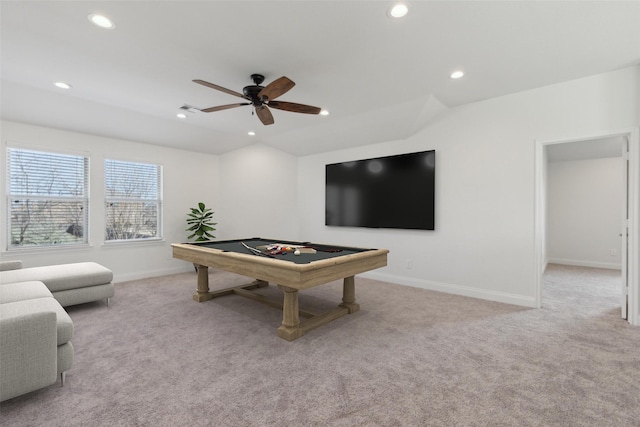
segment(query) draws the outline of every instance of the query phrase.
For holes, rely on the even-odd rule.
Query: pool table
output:
[[[308,331],[345,315],[359,311],[359,306],[355,300],[355,275],[364,272],[386,266],[388,250],[360,248],[262,238],[247,238],[230,240],[172,244],[174,258],[192,262],[198,268],[197,287],[193,300],[201,302],[225,295],[236,294],[283,309],[283,321],[277,331],[278,336],[289,341],[295,340]],[[307,289],[339,279],[343,279],[343,296],[342,301],[337,308],[321,314],[312,313],[300,309],[298,303],[298,291]],[[257,280],[249,285],[214,291],[209,291],[208,276],[208,266],[250,277]],[[252,290],[266,286],[270,282],[275,283],[284,294],[282,302],[270,300]],[[269,250],[269,246],[275,244],[290,246],[287,250],[302,248],[299,256],[289,251]],[[300,322],[300,316],[307,318]]]

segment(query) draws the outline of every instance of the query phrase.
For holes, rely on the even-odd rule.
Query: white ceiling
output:
[[[396,21],[386,16],[390,1],[1,1],[1,118],[5,119],[208,153],[219,154],[259,142],[298,156],[408,137],[450,107],[622,68],[640,63],[640,1],[411,1],[408,16]],[[184,103],[200,108],[243,101],[239,98],[192,83],[199,78],[241,93],[251,73],[264,73],[266,84],[283,75],[296,82],[296,87],[278,99],[326,108],[332,113],[327,117],[273,110],[275,125],[263,126],[248,106],[211,113],[194,112],[182,121],[175,116]],[[103,12],[115,21],[116,29],[106,30],[93,26],[86,17],[93,12]],[[74,86],[66,92],[51,85],[60,79]],[[462,68],[467,75],[459,80],[449,79],[449,73]],[[253,129],[257,136],[246,136]]]

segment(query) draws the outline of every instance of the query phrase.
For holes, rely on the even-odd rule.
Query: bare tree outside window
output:
[[[106,218],[105,241],[119,241],[149,239],[157,239],[161,237],[161,187],[162,175],[161,166],[157,165],[110,160],[105,160],[105,206]]]

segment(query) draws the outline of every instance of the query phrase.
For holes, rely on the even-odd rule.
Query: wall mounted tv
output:
[[[353,161],[326,165],[325,224],[329,226],[343,226],[381,228],[434,230],[435,168],[435,150]]]

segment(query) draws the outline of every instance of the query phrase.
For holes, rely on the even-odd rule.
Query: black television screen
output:
[[[342,226],[434,230],[435,168],[435,150],[426,151],[332,164],[326,165],[325,223],[330,226]]]

